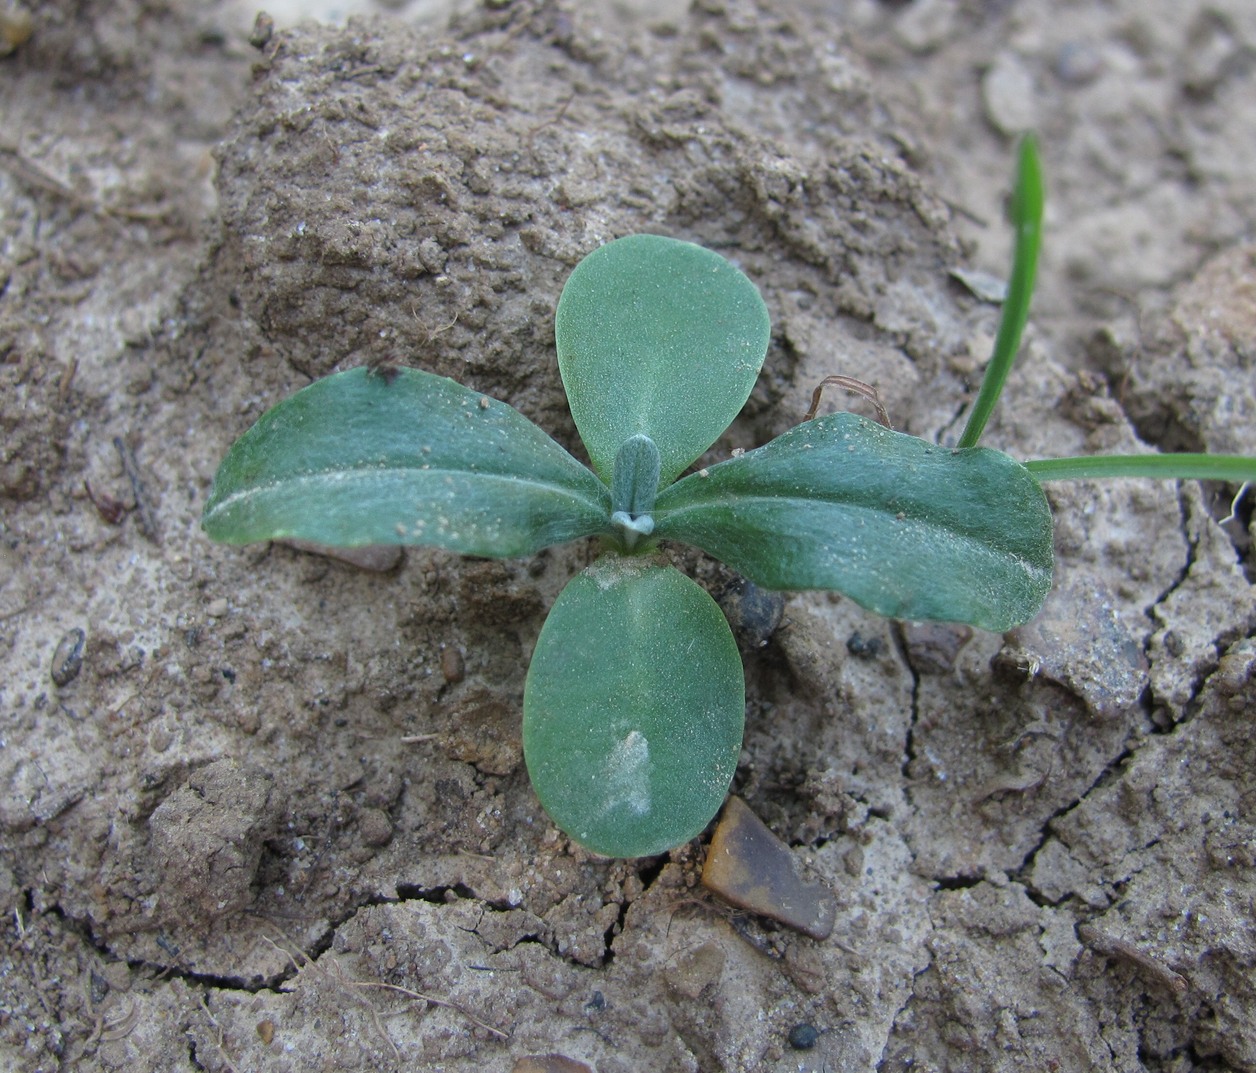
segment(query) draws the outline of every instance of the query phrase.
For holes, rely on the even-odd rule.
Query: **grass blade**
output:
[[[1040,481],[1103,478],[1144,478],[1174,480],[1194,479],[1223,481],[1235,484],[1256,481],[1256,458],[1243,456],[1182,453],[1084,456],[1034,460],[1023,464]]]
[[[1044,189],[1036,140],[1033,135],[1026,135],[1021,144],[1016,188],[1011,213],[1016,232],[1016,240],[1012,271],[992,358],[987,368],[979,394],[958,444],[962,448],[976,446],[1003,389],[1018,352],[1032,297],[1040,242],[1044,197]]]

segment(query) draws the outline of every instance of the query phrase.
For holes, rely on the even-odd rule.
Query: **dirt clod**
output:
[[[189,913],[211,919],[243,910],[250,904],[264,840],[272,836],[281,807],[276,797],[273,777],[257,768],[244,767],[231,760],[219,760],[192,774],[186,784],[165,798],[148,820],[153,857],[158,873],[156,918],[169,923],[181,920]]]

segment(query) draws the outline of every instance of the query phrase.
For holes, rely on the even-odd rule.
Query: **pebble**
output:
[[[948,274],[964,286],[976,297],[982,301],[992,304],[1001,304],[1006,298],[1008,286],[1006,280],[988,273],[956,267],[949,270]]]
[[[941,47],[955,34],[957,7],[956,0],[915,0],[896,17],[893,32],[898,41],[913,53],[924,54]]]
[[[15,2],[0,4],[0,56],[7,56],[26,43],[31,37],[34,31],[34,22],[33,17],[23,4]]]
[[[1118,604],[1117,596],[1100,581],[1075,582],[1067,579],[1059,582],[1044,608],[1030,623],[1009,632],[991,665],[996,674],[1016,679],[1039,678],[1058,683],[1083,701],[1094,714],[1110,718],[1137,705],[1150,680],[1150,668],[1136,622],[1127,622],[1115,610]]]
[[[248,39],[251,46],[260,51],[264,50],[273,37],[275,25],[272,17],[266,13],[259,11],[256,16],[253,27]]]
[[[981,86],[983,104],[987,118],[994,127],[1004,135],[1012,136],[1038,128],[1039,118],[1035,98],[1035,88],[1032,74],[1018,56],[1005,53],[999,57],[983,76]]]
[[[908,662],[917,674],[943,675],[951,672],[963,648],[972,638],[973,632],[970,627],[945,623],[923,622],[903,624],[902,631]]]
[[[1084,42],[1068,42],[1060,46],[1055,58],[1054,71],[1057,77],[1066,84],[1078,86],[1089,84],[1098,78],[1103,71],[1104,63],[1102,54],[1094,45]]]
[[[1197,23],[1190,36],[1189,44],[1183,55],[1181,78],[1184,87],[1190,94],[1205,95],[1214,92],[1232,68],[1239,51],[1239,44],[1221,20],[1204,20]]]
[[[459,684],[465,679],[465,663],[464,658],[460,650],[451,646],[441,648],[440,657],[440,665],[443,678],[447,684]]]
[[[797,1050],[808,1050],[813,1048],[818,1040],[820,1033],[813,1025],[803,1023],[794,1026],[787,1035],[790,1046]]]
[[[358,830],[364,844],[373,847],[380,847],[386,845],[393,838],[393,826],[391,820],[383,810],[376,808],[363,808],[358,817]]]
[[[54,652],[50,674],[52,681],[59,687],[64,687],[74,680],[81,671],[85,641],[85,630],[76,627],[69,630],[62,636]]]
[[[206,614],[212,618],[219,618],[223,617],[227,614],[229,609],[228,602],[225,598],[220,597],[210,601],[206,608]]]
[[[785,595],[781,592],[764,589],[743,578],[738,578],[722,590],[717,599],[739,643],[744,649],[752,651],[766,647],[782,620],[785,604]]]
[[[856,631],[851,634],[846,643],[847,652],[856,658],[869,661],[877,659],[885,649],[885,644],[881,637],[877,636],[865,638],[860,632]]]
[[[703,885],[731,905],[768,917],[818,940],[826,939],[832,932],[836,918],[837,900],[825,884],[803,879],[795,855],[751,810],[745,802],[736,796],[730,796],[712,838],[701,879]]]

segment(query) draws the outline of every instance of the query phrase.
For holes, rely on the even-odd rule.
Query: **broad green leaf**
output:
[[[1000,632],[1031,619],[1043,603],[1051,584],[1053,557],[1051,518],[1041,487],[1022,465],[1002,453],[984,448],[954,449],[937,446],[847,413],[837,413],[797,426],[761,448],[692,475],[661,493],[656,503],[654,537],[693,543],[763,587],[777,589],[828,589],[840,591],[870,610],[894,618],[961,622]]]
[[[739,654],[725,619],[707,592],[675,569],[647,559],[607,555],[572,580],[561,593],[540,633],[527,678],[524,698],[523,747],[531,781],[546,811],[569,836],[595,852],[619,858],[662,853],[702,832],[724,799],[738,760],[744,726],[744,682]]]
[[[509,406],[437,376],[416,370],[390,370],[380,374],[359,368],[317,381],[268,411],[231,449],[219,469],[201,523],[213,539],[237,544],[291,537],[328,545],[425,544],[474,555],[496,557],[527,555],[545,546],[601,532],[609,525],[609,490],[538,427]]]
[[[609,483],[619,445],[637,433],[651,438],[661,453],[661,486],[669,484],[722,433],[745,404],[763,363],[770,335],[768,312],[754,284],[720,255],[693,244],[653,235],[635,235],[616,240],[587,255],[570,275],[556,311],[556,343],[560,369],[575,421],[597,473]]]

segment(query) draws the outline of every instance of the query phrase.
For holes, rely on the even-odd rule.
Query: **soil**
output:
[[[0,1068],[16,1070],[347,1070],[1256,1070],[1256,626],[1250,506],[1229,487],[1127,481],[1055,483],[1057,587],[1039,619],[1006,636],[882,621],[832,594],[791,594],[776,633],[747,656],[747,737],[734,789],[838,900],[834,934],[821,942],[720,904],[698,883],[708,835],[661,858],[612,862],[583,852],[552,827],[529,788],[518,736],[524,669],[548,605],[592,550],[570,545],[525,562],[477,562],[418,548],[374,571],[284,547],[225,549],[203,539],[198,514],[223,451],[270,404],[327,371],[381,360],[426,367],[508,401],[579,453],[553,357],[552,308],[580,256],[618,234],[655,230],[720,249],[761,287],[775,326],[765,370],[745,412],[709,457],[760,444],[799,421],[817,381],[839,371],[877,384],[897,428],[952,440],[987,359],[998,312],[953,273],[1004,274],[1010,239],[1000,217],[1019,129],[1039,130],[1050,185],[1045,253],[1025,352],[986,440],[1020,457],[1165,448],[1256,452],[1256,9],[1246,0],[1118,0],[1105,4],[720,0],[642,5],[495,0],[448,10],[381,4],[380,18],[284,27],[255,49],[236,6],[61,0],[31,7],[31,35],[0,62]],[[717,565],[679,548],[675,558],[716,593],[733,580]],[[20,37],[22,5],[0,9],[3,38]]]

